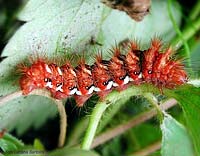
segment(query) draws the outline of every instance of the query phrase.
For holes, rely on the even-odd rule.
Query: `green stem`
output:
[[[169,16],[173,25],[174,28],[176,32],[179,37],[179,40],[181,40],[184,46],[186,55],[188,59],[189,58],[190,58],[190,50],[188,44],[186,39],[185,41],[185,39],[175,20],[172,14],[171,10],[171,6],[172,0],[168,0],[168,10]],[[191,67],[191,63],[189,59],[188,60],[188,64],[190,68]]]
[[[190,39],[191,37],[195,35],[196,32],[200,30],[200,17],[198,17],[195,21],[189,24],[182,32],[183,39],[186,41]],[[176,47],[174,48],[179,49],[183,44],[183,40],[180,40],[180,37],[176,37],[173,41],[172,39],[172,43],[171,41],[173,47]]]
[[[111,129],[107,130],[96,137],[95,138],[93,142],[91,147],[92,149],[95,148],[100,145],[103,144],[108,141],[124,133],[130,129],[137,126],[138,125],[144,122],[145,122],[153,117],[157,115],[157,112],[155,108],[151,108],[153,109],[148,110],[137,115],[132,118],[126,122],[118,125]],[[170,99],[159,105],[159,106],[162,111],[167,110],[172,107],[176,105],[177,103],[178,102],[174,99]]]
[[[158,116],[160,123],[163,121],[164,117],[162,111],[159,106],[158,103],[157,98],[151,93],[144,93],[143,95],[150,103],[154,108],[156,108]]]
[[[120,92],[114,91],[108,95],[104,101],[102,102],[98,102],[93,111],[91,115],[89,120],[89,124],[81,146],[81,148],[85,150],[89,150],[93,141],[98,125],[103,114],[108,107],[112,104],[118,104],[116,103],[121,102],[125,103],[126,99],[127,100],[132,96],[136,95],[140,95],[142,90],[137,87],[131,86],[133,87],[130,87],[125,90]]]
[[[200,13],[200,0],[198,0],[196,4],[195,3],[194,7],[191,11],[191,12],[189,16],[190,20],[195,20],[198,16]]]
[[[89,150],[91,145],[96,132],[97,127],[103,113],[109,105],[104,102],[102,103],[98,103],[94,109],[94,110],[91,115],[91,117],[89,121],[89,126],[86,132],[86,134],[84,138],[83,142],[81,146],[81,148],[85,150]]]

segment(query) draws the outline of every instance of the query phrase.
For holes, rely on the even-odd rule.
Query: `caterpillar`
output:
[[[172,89],[185,83],[188,81],[188,76],[184,68],[184,64],[178,59],[175,57],[173,49],[169,47],[164,50],[162,44],[161,40],[156,38],[151,41],[150,47],[146,50],[141,51],[136,42],[130,40],[125,48],[126,54],[122,54],[120,47],[113,48],[113,55],[110,60],[103,60],[100,54],[97,55],[93,65],[87,65],[83,59],[80,62],[75,68],[71,65],[70,61],[65,62],[65,65],[59,66],[54,63],[46,63],[45,59],[39,58],[31,63],[33,64],[28,67],[23,67],[22,71],[22,75],[19,81],[21,89],[25,96],[35,89],[44,88],[49,90],[54,98],[59,99],[67,98],[73,95],[78,106],[81,107],[94,93],[98,94],[102,98],[103,98],[114,89],[121,90],[125,89],[129,85],[139,85],[143,83],[150,83],[159,88],[162,93],[162,88]]]

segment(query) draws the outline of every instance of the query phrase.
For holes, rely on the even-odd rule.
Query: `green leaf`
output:
[[[39,139],[35,139],[33,145],[34,148],[40,150],[44,150],[45,149],[43,144],[42,143]]]
[[[164,40],[169,40],[174,34],[173,27],[167,13],[167,7],[166,2],[157,0],[153,1],[151,12],[142,22],[138,23],[134,21],[125,13],[117,10],[113,10],[107,7],[98,0],[78,0],[74,1],[68,0],[47,0],[30,0],[19,14],[18,16],[20,21],[25,21],[25,24],[20,27],[9,41],[3,51],[2,56],[8,56],[0,64],[0,97],[19,90],[19,86],[18,82],[19,78],[16,73],[18,63],[24,62],[24,59],[35,53],[46,55],[50,57],[62,55],[63,53],[68,54],[85,51],[88,56],[89,60],[92,60],[91,53],[94,49],[100,48],[105,50],[117,43],[127,38],[137,38],[141,40],[143,44],[147,43],[153,37],[157,34],[163,36]],[[55,108],[50,100],[37,96],[32,97],[15,99],[0,108],[0,128],[7,128],[10,130],[16,127],[18,132],[22,133],[31,126],[38,127],[45,122],[46,119],[55,115],[56,113]],[[177,22],[180,23],[181,11],[174,6],[172,9],[173,14]],[[98,42],[104,45],[100,47],[97,45],[90,44],[91,38],[93,38]],[[105,51],[105,55],[107,55],[108,51]]]
[[[200,155],[200,121],[200,114],[199,116],[200,110],[200,88],[197,88],[193,86],[187,85],[184,86],[177,89],[166,92],[167,95],[171,97],[174,97],[179,103],[183,110],[189,133],[190,133],[193,140],[194,148],[195,146],[196,155]]]
[[[0,139],[0,147],[4,152],[8,151],[17,150],[17,148],[15,144],[6,140],[2,139]]]
[[[42,156],[46,155],[46,152],[45,152],[43,147],[41,143],[37,140],[34,141],[34,147],[30,145],[25,145],[19,140],[11,135],[7,133],[5,133],[3,137],[3,138],[0,139],[0,149],[2,149],[3,153],[5,156],[20,155],[27,156],[31,154],[33,156]]]
[[[50,117],[54,117],[57,113],[57,109],[53,101],[45,97],[38,96],[34,95],[30,95],[32,96],[18,98],[11,101],[2,106],[0,106],[0,129],[6,128],[7,130],[11,130],[14,128],[16,128],[18,134],[21,134],[31,126],[34,126],[34,128],[38,128],[39,127]]]
[[[23,147],[24,145],[21,141],[11,135],[7,133],[5,133],[3,137],[3,138],[0,139],[0,147],[4,152],[13,151],[17,150],[18,149]]]
[[[179,156],[177,155],[186,156],[194,156],[194,152],[191,140],[188,133],[184,127],[169,115],[167,114],[166,113],[162,124],[161,127],[163,137],[162,140],[162,146],[161,150],[162,156]]]
[[[98,154],[92,151],[80,150],[82,149],[74,148],[65,148],[57,150],[56,150],[48,154],[50,156],[99,156]]]

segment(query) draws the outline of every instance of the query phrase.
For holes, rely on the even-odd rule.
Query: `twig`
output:
[[[123,133],[129,129],[147,120],[152,118],[153,117],[157,114],[157,110],[154,108],[150,110],[143,113],[142,113],[126,123],[120,125],[101,134],[95,138],[92,144],[91,148],[94,148],[100,145],[117,136]],[[178,102],[174,99],[170,99],[168,100],[159,106],[161,110],[166,110],[176,105],[177,103]]]
[[[65,108],[61,100],[54,100],[57,102],[55,102],[57,106],[59,112],[60,118],[60,132],[59,136],[58,147],[63,147],[63,146],[65,142],[66,133],[67,127],[67,116],[65,110]]]
[[[56,105],[59,113],[60,119],[60,132],[59,136],[58,147],[62,147],[63,146],[65,142],[66,132],[67,122],[67,118],[64,105],[63,104],[61,100],[57,100],[51,97],[51,95],[49,91],[44,89],[36,89],[32,91],[29,95],[37,95],[46,97],[50,99],[55,102]],[[22,91],[17,91],[13,93],[12,93],[1,98],[0,99],[0,107],[1,107],[7,103],[9,101],[19,97],[23,96]]]
[[[160,149],[161,147],[161,141],[157,141],[159,142],[156,142],[141,150],[130,155],[128,156],[147,156],[156,151]]]

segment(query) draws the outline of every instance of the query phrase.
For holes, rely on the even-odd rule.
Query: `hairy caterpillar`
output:
[[[91,97],[93,93],[97,93],[102,98],[115,88],[119,90],[124,90],[129,84],[138,85],[145,83],[151,83],[156,86],[162,91],[162,87],[172,89],[187,82],[188,77],[181,60],[174,57],[172,48],[169,47],[161,52],[162,48],[162,42],[158,39],[153,39],[149,49],[142,51],[140,50],[135,42],[129,41],[126,55],[122,54],[120,48],[114,48],[113,50],[114,54],[110,60],[103,60],[101,55],[97,55],[94,64],[90,66],[86,64],[84,60],[81,60],[78,66],[74,68],[69,61],[64,64],[65,65],[59,66],[53,63],[47,63],[41,58],[34,61],[30,67],[23,67],[23,74],[19,82],[24,95],[29,94],[32,90],[40,88],[45,88],[49,90],[54,98],[59,99],[66,98],[73,95],[76,101],[78,106],[83,106],[86,100]]]

